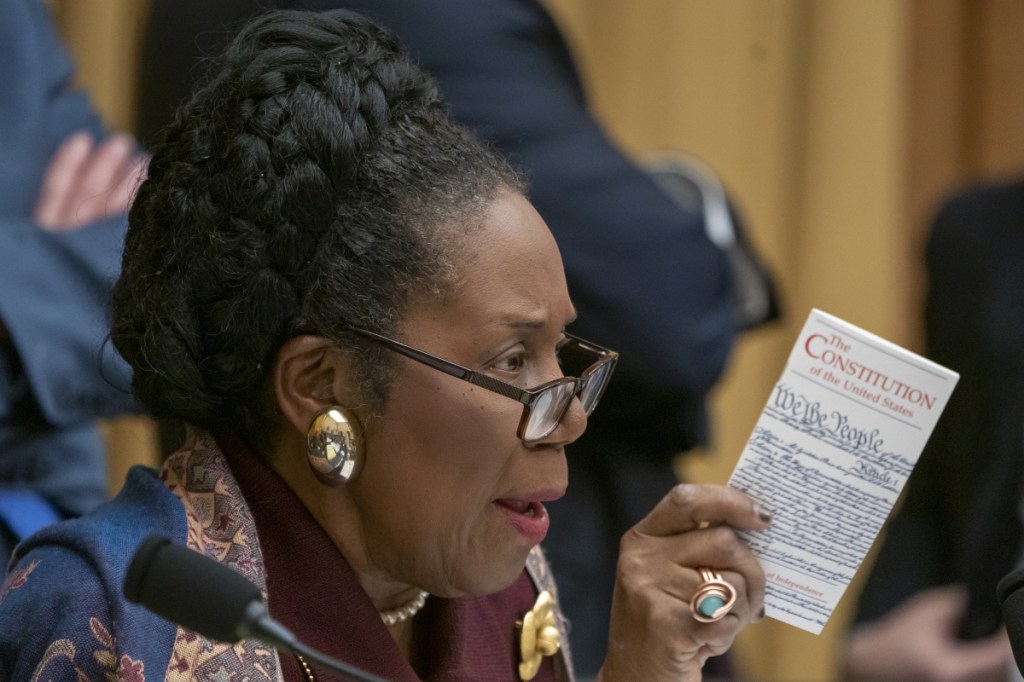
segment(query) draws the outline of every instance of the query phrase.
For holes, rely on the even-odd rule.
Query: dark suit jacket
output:
[[[1000,621],[994,586],[1020,556],[1022,532],[1020,514],[1022,475],[1024,471],[1024,183],[973,187],[949,199],[938,214],[927,246],[926,261],[929,283],[925,312],[927,353],[932,359],[961,373],[961,379],[907,486],[904,506],[893,520],[877,562],[861,596],[859,619],[874,619],[919,589],[954,582],[966,583],[970,592],[969,611],[961,627],[963,636],[974,637],[992,632]]]
[[[155,0],[145,44],[140,97],[142,134],[147,137],[168,120],[172,108],[185,98],[199,72],[198,56],[215,51],[241,22],[263,7],[348,8],[367,14],[390,28],[435,77],[456,118],[473,127],[505,153],[530,179],[530,197],[560,244],[570,290],[580,315],[573,331],[619,351],[622,357],[615,379],[575,452],[587,451],[592,443],[604,450],[665,460],[705,438],[704,396],[723,370],[738,328],[727,256],[707,238],[701,214],[683,210],[609,141],[589,112],[571,56],[555,24],[536,0],[446,0],[441,3],[399,0]]]
[[[0,341],[0,486],[16,481],[32,485],[68,511],[81,512],[104,499],[106,488],[104,448],[92,420],[132,409],[128,368],[103,341],[107,333],[109,288],[118,271],[126,220],[123,216],[66,232],[45,232],[30,219],[47,163],[65,136],[82,128],[100,136],[102,129],[84,94],[71,89],[72,68],[54,33],[49,16],[39,0],[0,0],[0,167],[0,320],[10,334],[10,341]]]

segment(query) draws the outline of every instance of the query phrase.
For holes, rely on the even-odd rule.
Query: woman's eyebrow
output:
[[[495,311],[495,317],[488,327],[515,330],[534,330],[539,331],[556,323],[557,311],[542,305],[535,306],[524,306],[508,309],[504,311]],[[568,315],[561,327],[562,330],[577,319],[578,311],[574,305],[570,302],[567,308]]]
[[[529,317],[511,317],[499,320],[494,324],[496,326],[514,329],[527,329],[540,330],[547,326],[549,322],[547,318],[538,316],[533,318]],[[565,322],[566,327],[577,319],[577,314],[575,309],[570,316]]]

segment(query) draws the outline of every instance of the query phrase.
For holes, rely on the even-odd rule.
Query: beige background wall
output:
[[[749,230],[779,278],[786,319],[743,340],[714,398],[715,444],[704,457],[689,457],[682,467],[690,479],[725,481],[810,307],[819,307],[911,348],[920,349],[921,243],[928,219],[943,193],[967,180],[1024,172],[1024,45],[1024,3],[1011,0],[552,0],[548,3],[570,35],[600,118],[631,154],[673,147],[696,153],[719,171],[746,218]],[[79,58],[82,77],[111,123],[130,128],[136,28],[146,6],[142,0],[52,0],[69,43]],[[744,670],[752,680],[807,682],[836,679],[835,652],[847,622],[856,584],[818,638],[769,620],[744,632],[737,647]],[[131,419],[110,429],[115,452],[145,452],[149,436],[146,423]],[[119,470],[127,458],[115,457]]]

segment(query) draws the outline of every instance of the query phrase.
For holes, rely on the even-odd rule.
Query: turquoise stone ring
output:
[[[730,583],[726,582],[718,572],[712,569],[702,567],[697,569],[703,581],[697,588],[691,599],[691,613],[698,622],[709,623],[719,620],[729,613],[737,598],[736,590]]]
[[[709,618],[713,616],[717,610],[724,606],[725,602],[722,598],[716,595],[709,595],[698,602],[698,609],[700,613]]]

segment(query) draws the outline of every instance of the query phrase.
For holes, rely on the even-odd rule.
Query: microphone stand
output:
[[[390,682],[384,678],[332,658],[301,643],[295,635],[282,624],[272,618],[258,588],[243,576],[209,557],[183,546],[174,544],[166,537],[151,535],[140,544],[132,559],[123,583],[123,593],[128,600],[141,605],[158,616],[217,641],[236,642],[245,638],[257,639],[277,649],[294,653],[324,668],[359,682]],[[172,599],[168,595],[183,593],[187,599]]]
[[[281,650],[289,651],[334,672],[339,673],[359,682],[389,682],[389,680],[330,657],[304,644],[295,637],[293,633],[271,617],[264,603],[260,601],[253,601],[246,607],[245,620],[239,628],[240,637],[252,637]]]

